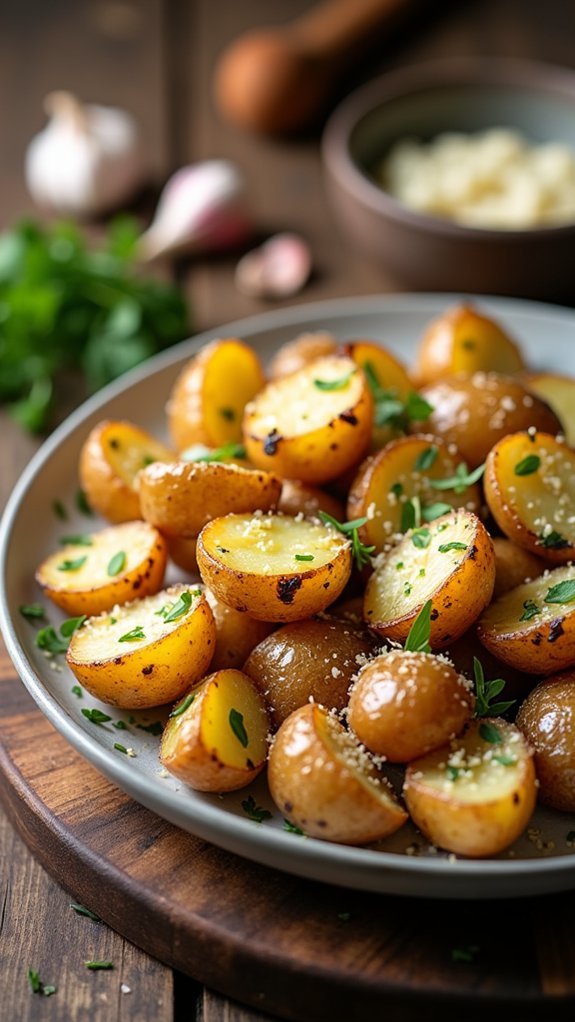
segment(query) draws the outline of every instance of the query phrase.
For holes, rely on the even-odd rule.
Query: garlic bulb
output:
[[[140,239],[139,255],[144,261],[177,252],[206,251],[221,250],[235,245],[247,237],[251,229],[244,194],[244,181],[237,167],[227,160],[210,160],[181,168],[171,177],[163,190],[153,222]]]
[[[273,299],[285,299],[298,293],[305,285],[309,278],[312,268],[312,258],[310,249],[305,240],[296,234],[285,232],[272,237],[262,245],[244,255],[237,265],[235,273],[235,281],[239,290],[250,297]]]
[[[45,106],[50,118],[47,125],[29,144],[25,159],[25,177],[31,195],[38,204],[59,213],[80,216],[90,216],[112,209],[128,199],[142,182],[142,169],[138,149],[137,127],[131,115],[122,109],[95,105],[84,105],[69,92],[54,92],[46,97]]]

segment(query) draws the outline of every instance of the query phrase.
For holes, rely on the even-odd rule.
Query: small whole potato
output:
[[[362,670],[352,690],[349,704],[348,723],[362,743],[371,751],[393,762],[401,763],[408,762],[445,744],[461,732],[473,712],[474,702],[471,682],[444,660],[428,653],[393,650],[370,661]]]
[[[220,602],[210,590],[206,588],[205,595],[213,615],[216,628],[216,648],[211,664],[211,671],[217,671],[232,668],[241,669],[246,659],[253,649],[273,631],[275,625],[256,620]]]
[[[314,333],[305,333],[288,342],[281,346],[272,359],[270,366],[270,378],[275,380],[289,375],[299,370],[312,361],[322,356],[334,354],[337,350],[337,342],[329,332],[319,331]]]
[[[461,372],[494,371],[509,374],[519,372],[524,368],[525,364],[517,345],[499,325],[489,317],[483,315],[470,305],[462,304],[448,310],[430,324],[425,332],[417,355],[416,374],[421,385]]]
[[[533,749],[536,773],[539,783],[539,797],[542,802],[556,809],[568,812],[575,812],[575,670],[570,670],[547,678],[538,684],[527,697],[519,712],[516,723]]]

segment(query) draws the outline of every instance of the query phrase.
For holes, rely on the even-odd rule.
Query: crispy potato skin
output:
[[[575,719],[575,671],[571,670],[545,679],[529,694],[520,709],[516,723],[533,749],[536,773],[539,783],[539,799],[547,805],[565,812],[575,812],[575,731],[572,724]]]
[[[302,334],[293,340],[282,345],[275,354],[270,364],[270,379],[276,380],[298,371],[317,358],[336,353],[338,347],[337,342],[333,336],[327,332],[317,331],[319,332]]]
[[[496,575],[493,599],[515,587],[542,574],[545,569],[545,563],[538,557],[506,538],[494,537],[492,541],[495,555],[496,567]]]
[[[407,815],[386,787],[382,786],[381,793],[360,779],[361,769],[347,764],[343,755],[338,755],[334,747],[343,729],[333,718],[328,722],[326,709],[316,704],[307,704],[292,713],[282,725],[270,750],[268,772],[268,779],[272,798],[282,814],[307,834],[320,839],[355,845],[365,844],[383,838],[397,830],[407,820]],[[336,734],[335,738],[328,735],[330,726]]]
[[[140,502],[137,490],[134,485],[135,473],[134,457],[138,452],[145,453],[157,460],[171,460],[174,456],[169,449],[142,430],[128,422],[105,420],[98,424],[89,434],[81,450],[79,464],[79,474],[81,485],[92,508],[112,523],[121,523],[141,518]],[[120,471],[123,459],[122,452],[126,452],[124,472]],[[147,462],[142,458],[140,468]]]
[[[405,763],[445,744],[461,732],[472,714],[474,702],[470,683],[452,667],[431,654],[408,652],[399,649],[375,658],[362,669],[352,690],[349,703],[348,722],[362,743],[372,752],[386,757],[390,762]]]
[[[462,304],[451,308],[431,323],[425,332],[418,351],[415,372],[421,386],[460,373],[472,374],[479,371],[509,374],[518,373],[526,367],[518,346],[496,322],[481,314],[470,305]]]
[[[312,700],[339,711],[347,705],[349,688],[353,675],[358,671],[358,660],[373,652],[373,642],[366,633],[335,621],[311,619],[286,625],[269,635],[253,649],[246,661],[243,669],[254,681],[267,702],[272,726],[276,729],[296,709]]]
[[[139,493],[143,517],[168,536],[187,538],[196,536],[211,519],[230,513],[251,512],[257,510],[267,511],[277,507],[282,488],[281,480],[269,472],[241,468],[237,466],[215,462],[174,462],[167,464],[156,463],[143,470],[139,480]]]
[[[296,480],[283,480],[281,495],[277,507],[278,511],[284,514],[295,516],[301,513],[308,517],[317,517],[319,511],[324,511],[339,521],[343,521],[345,517],[345,508],[343,502],[318,487],[302,483]]]
[[[532,425],[539,431],[554,434],[562,431],[562,424],[550,407],[538,397],[530,393],[518,379],[493,373],[478,372],[470,376],[461,375],[438,381],[423,388],[421,394],[435,409],[424,423],[414,423],[411,432],[419,432],[423,429],[455,444],[470,469],[483,463],[492,447],[507,434],[527,429]]]
[[[273,624],[256,620],[220,602],[209,589],[205,589],[205,595],[213,614],[216,627],[216,649],[211,665],[213,671],[232,668],[241,669],[254,648],[266,638],[274,628]]]

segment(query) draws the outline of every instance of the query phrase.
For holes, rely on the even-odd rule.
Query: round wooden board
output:
[[[222,993],[264,1011],[298,1022],[341,1019],[371,1020],[383,1011],[396,1022],[411,1022],[436,1009],[446,1022],[464,1017],[469,1022],[515,1006],[525,1019],[572,1017],[575,1000],[575,944],[572,921],[575,898],[571,895],[517,902],[426,902],[365,894],[302,880],[245,861],[184,833],[132,801],[80,758],[42,715],[16,677],[5,652],[0,649],[0,767],[5,777],[0,789],[6,809],[25,842],[52,876],[117,931],[153,956]],[[454,952],[469,951],[472,961],[454,961]]]

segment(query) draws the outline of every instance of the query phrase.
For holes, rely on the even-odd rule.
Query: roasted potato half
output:
[[[398,829],[408,818],[384,778],[355,737],[321,706],[309,703],[290,714],[277,733],[269,754],[268,779],[272,798],[283,815],[307,834],[320,839],[354,845],[364,844],[384,838]]]
[[[223,669],[211,674],[197,687],[187,694],[172,711],[162,737],[160,752],[160,760],[164,767],[194,789],[202,791],[225,792],[242,788],[251,782],[263,769],[267,756],[268,721],[264,701],[251,680],[242,672],[232,669]]]
[[[173,452],[153,438],[150,434],[129,422],[105,420],[93,428],[82,447],[79,463],[79,477],[90,506],[110,522],[120,523],[141,518],[140,501],[135,481],[140,470],[153,462],[173,460]]]
[[[527,673],[548,675],[575,665],[575,566],[569,565],[548,571],[533,581],[514,588],[501,596],[487,607],[478,624],[478,634],[481,641],[499,660]]]
[[[364,603],[364,618],[372,629],[389,639],[404,642],[417,615],[427,600],[432,600],[430,645],[435,650],[444,649],[470,627],[490,601],[495,578],[495,559],[491,540],[479,519],[471,512],[461,510],[441,517],[424,527],[412,530],[387,554],[382,556],[367,585]]]
[[[276,380],[298,371],[316,359],[336,353],[338,344],[335,338],[328,332],[319,331],[314,333],[305,333],[286,343],[279,348],[269,366],[271,379]]]
[[[322,618],[296,622],[286,625],[269,635],[253,649],[245,663],[244,671],[253,679],[266,701],[273,727],[277,728],[294,710],[312,700],[339,711],[347,705],[350,684],[361,663],[372,653],[374,644],[365,631],[342,626],[341,622]]]
[[[422,385],[433,382],[442,378],[463,373],[470,375],[478,371],[511,374],[518,373],[526,367],[518,346],[495,321],[479,312],[471,305],[463,304],[452,307],[431,323],[424,334],[417,355],[415,370],[418,381]]]
[[[384,449],[368,457],[362,465],[350,489],[347,506],[347,516],[350,521],[367,516],[367,522],[359,530],[361,541],[367,545],[374,545],[377,552],[381,552],[397,534],[406,532],[413,525],[426,524],[448,512],[451,507],[464,507],[478,514],[481,504],[479,484],[463,485],[458,483],[455,472],[462,459],[454,447],[435,437],[426,434],[395,439],[389,442]],[[451,478],[453,482],[452,488],[444,488]]]
[[[108,527],[92,535],[70,537],[60,550],[50,555],[36,570],[36,580],[49,598],[71,616],[94,615],[135,598],[156,593],[162,587],[168,554],[166,542],[159,531],[141,520]]]
[[[541,575],[545,569],[545,563],[537,556],[506,538],[496,537],[492,539],[495,554],[496,568],[496,577],[493,595],[494,599],[513,588],[527,581],[531,581]]]
[[[469,467],[474,468],[483,463],[492,447],[506,435],[533,427],[542,432],[553,434],[562,432],[562,424],[551,408],[535,395],[530,393],[517,378],[490,373],[478,372],[471,376],[459,376],[438,381],[423,388],[421,394],[434,409],[423,424],[414,423],[410,432],[425,431],[441,437],[449,443],[454,443]]]
[[[206,599],[199,589],[183,585],[176,585],[151,596],[112,609],[112,613],[106,613],[90,619],[72,635],[66,658],[69,666],[81,685],[103,702],[126,709],[155,707],[174,701],[205,674],[214,652],[216,632],[213,616]]]
[[[220,602],[209,589],[205,589],[205,595],[213,614],[216,627],[216,649],[211,665],[213,672],[229,668],[241,669],[254,648],[266,638],[274,628],[273,624],[257,620]]]
[[[341,594],[351,574],[351,558],[350,545],[342,535],[333,528],[308,521],[277,515],[269,514],[265,516],[231,515],[216,519],[204,527],[198,539],[197,557],[201,578],[221,602],[259,620],[275,622],[301,620],[323,610]]]
[[[253,512],[257,510],[267,511],[277,506],[282,488],[281,480],[271,473],[218,462],[174,462],[151,465],[141,473],[139,481],[140,500],[143,517],[166,535],[186,538],[197,536],[205,524],[211,520],[229,513]]]
[[[565,563],[573,559],[575,552],[575,452],[549,434],[519,432],[506,437],[499,441],[488,455],[485,472],[485,495],[491,512],[500,528],[515,544],[554,563]]]
[[[569,671],[547,678],[538,684],[527,697],[519,711],[516,723],[534,752],[534,762],[539,785],[538,791],[540,800],[553,808],[567,812],[575,812],[575,731],[573,724],[575,717],[575,671]]]
[[[238,443],[241,439],[241,424],[245,406],[265,385],[264,373],[256,353],[246,344],[236,339],[215,340],[204,347],[184,368],[175,384],[167,405],[168,424],[175,447],[179,452],[193,444],[203,444],[214,449],[230,443]]]
[[[340,350],[351,358],[364,371],[373,394],[381,395],[385,394],[386,398],[404,401],[413,390],[414,386],[402,364],[384,348],[376,342],[367,340],[353,340],[343,345]],[[392,422],[378,423],[376,415],[375,419],[372,438],[372,449],[382,448],[391,438],[402,434],[402,429]]]
[[[526,828],[535,806],[537,787],[532,752],[518,728],[499,718],[475,720],[463,735],[446,746],[410,763],[407,770],[404,787],[404,796],[411,818],[432,844],[457,854],[477,858],[496,855],[514,842]]]
[[[258,467],[277,473],[281,477],[314,484],[321,484],[335,478],[357,462],[367,451],[371,437],[373,418],[373,403],[366,377],[353,361],[345,356],[334,355],[315,360],[297,372],[267,385],[247,407],[243,422],[244,440],[249,460]]]
[[[548,404],[562,422],[567,443],[571,447],[575,447],[575,378],[549,373],[527,373],[524,378],[526,385],[531,391]]]
[[[366,748],[392,762],[406,763],[444,745],[462,731],[473,712],[474,702],[471,683],[443,659],[427,653],[393,650],[374,658],[362,668],[351,692],[348,714],[349,725]]]

